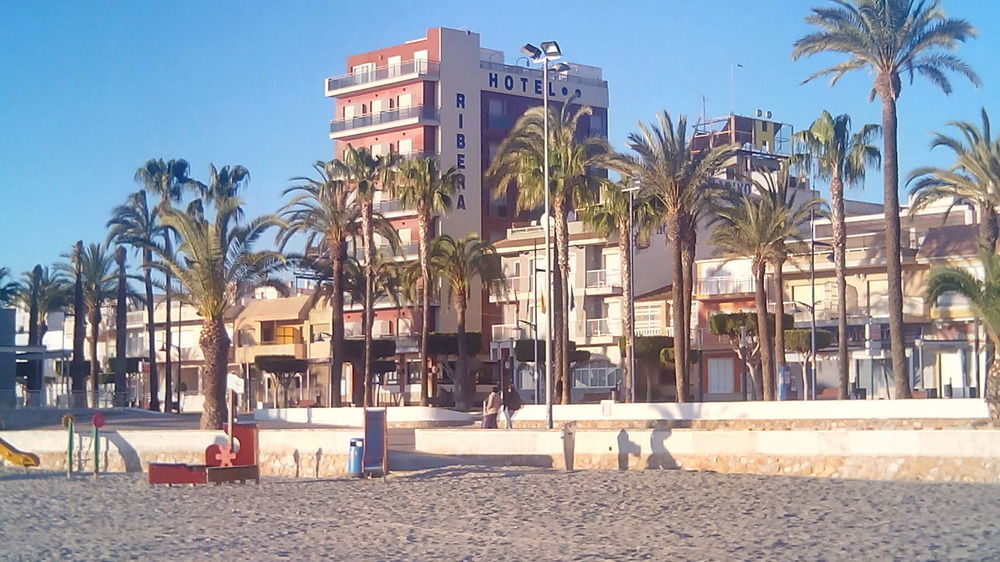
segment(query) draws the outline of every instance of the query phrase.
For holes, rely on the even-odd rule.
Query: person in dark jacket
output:
[[[520,396],[516,389],[513,385],[508,385],[503,395],[503,409],[506,421],[506,429],[512,429],[512,419],[517,410],[519,410],[522,406],[522,401]]]

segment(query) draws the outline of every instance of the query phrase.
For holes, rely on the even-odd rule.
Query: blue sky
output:
[[[637,120],[650,120],[662,109],[697,120],[705,95],[709,117],[730,113],[730,65],[743,64],[736,72],[735,110],[746,115],[762,108],[798,128],[806,127],[822,109],[851,114],[856,124],[879,121],[879,105],[867,103],[868,75],[847,77],[833,90],[824,81],[800,86],[802,78],[838,58],[831,56],[791,62],[791,43],[809,30],[803,21],[809,6],[823,4],[823,0],[747,0],[547,3],[510,1],[501,3],[457,2],[150,2],[13,2],[0,2],[0,255],[0,263],[19,273],[38,263],[52,263],[77,240],[103,241],[110,209],[138,187],[132,180],[135,169],[150,157],[185,158],[192,162],[195,177],[206,177],[208,164],[243,164],[251,170],[248,212],[259,214],[277,210],[289,177],[309,173],[311,162],[333,154],[327,134],[332,102],[323,97],[323,78],[343,73],[346,56],[420,37],[429,26],[466,27],[481,34],[483,46],[505,50],[512,61],[522,43],[557,39],[568,60],[603,67],[611,91],[610,139],[619,149]],[[957,79],[955,92],[947,97],[923,81],[904,88],[899,106],[901,175],[921,164],[947,164],[947,155],[928,152],[929,133],[953,119],[977,120],[980,106],[995,112],[1000,73],[993,56],[1000,51],[1000,2],[944,0],[949,15],[969,19],[981,34],[959,52],[980,74],[985,85],[978,89]],[[873,174],[856,198],[878,201],[882,192],[878,174]]]

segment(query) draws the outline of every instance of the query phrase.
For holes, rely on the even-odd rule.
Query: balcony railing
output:
[[[391,65],[369,71],[354,73],[328,78],[326,84],[326,88],[328,92],[343,88],[362,85],[369,83],[410,75],[425,76],[437,75],[439,68],[439,63],[435,61],[421,60],[410,60],[399,64]]]
[[[492,326],[492,341],[517,340],[522,338],[522,330],[518,325],[512,324],[501,324]]]
[[[615,319],[601,318],[595,319],[586,319],[586,334],[588,338],[597,337],[613,336],[621,334],[621,324],[619,320]]]
[[[330,125],[330,133],[336,133],[348,130],[390,123],[403,120],[418,118],[430,120],[438,120],[438,110],[432,106],[419,105],[379,112],[366,114],[347,119],[332,121]]]
[[[647,324],[636,322],[635,327],[635,335],[645,337],[656,336],[663,336],[667,335],[668,327],[661,324]]]
[[[400,200],[396,199],[390,199],[388,200],[383,200],[378,202],[373,205],[373,210],[377,213],[385,213],[404,210],[405,208]]]
[[[750,293],[754,292],[757,283],[753,277],[713,277],[705,279],[698,280],[698,294],[709,295],[722,295],[729,294]]]
[[[621,285],[620,276],[620,271],[616,270],[610,270],[603,269],[599,270],[590,270],[586,271],[586,288],[598,288],[617,287]]]

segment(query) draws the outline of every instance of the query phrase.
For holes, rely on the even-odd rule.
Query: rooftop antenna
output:
[[[707,111],[706,106],[707,106],[705,94],[700,94],[701,99],[702,103],[702,113],[698,123],[704,123],[707,118]]]
[[[735,114],[735,68],[743,68],[743,65],[739,63],[731,63],[730,83],[731,97],[731,108],[730,113],[731,115]]]

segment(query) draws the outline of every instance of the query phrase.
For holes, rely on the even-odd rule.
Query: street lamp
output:
[[[546,396],[546,428],[553,429],[552,376],[552,329],[553,323],[551,285],[552,274],[551,267],[551,236],[549,171],[548,98],[548,82],[549,62],[561,58],[561,49],[556,41],[547,41],[540,44],[540,48],[530,44],[525,44],[520,51],[533,62],[541,65],[543,76],[543,180],[545,225],[546,287],[545,291],[548,304],[545,356]],[[550,68],[554,71],[561,72],[569,69],[568,65],[560,63]]]
[[[178,413],[180,413],[181,405],[181,396],[180,375],[182,371],[181,366],[182,359],[181,355],[182,349],[180,345],[176,344],[170,344],[170,347],[177,350],[178,368],[178,376],[175,382],[176,402],[176,409]],[[165,343],[161,345],[160,351],[169,354],[170,352]],[[170,408],[170,396],[166,395],[165,405],[169,411]]]
[[[628,226],[629,238],[627,246],[627,262],[630,300],[627,304],[629,312],[629,324],[628,328],[630,336],[627,340],[627,351],[629,366],[630,391],[629,402],[636,403],[636,380],[635,371],[636,367],[634,341],[635,337],[635,312],[634,301],[635,297],[634,284],[634,242],[635,238],[634,213],[633,207],[635,193],[641,189],[639,177],[634,177],[632,181],[632,186],[621,191],[629,194]]]

